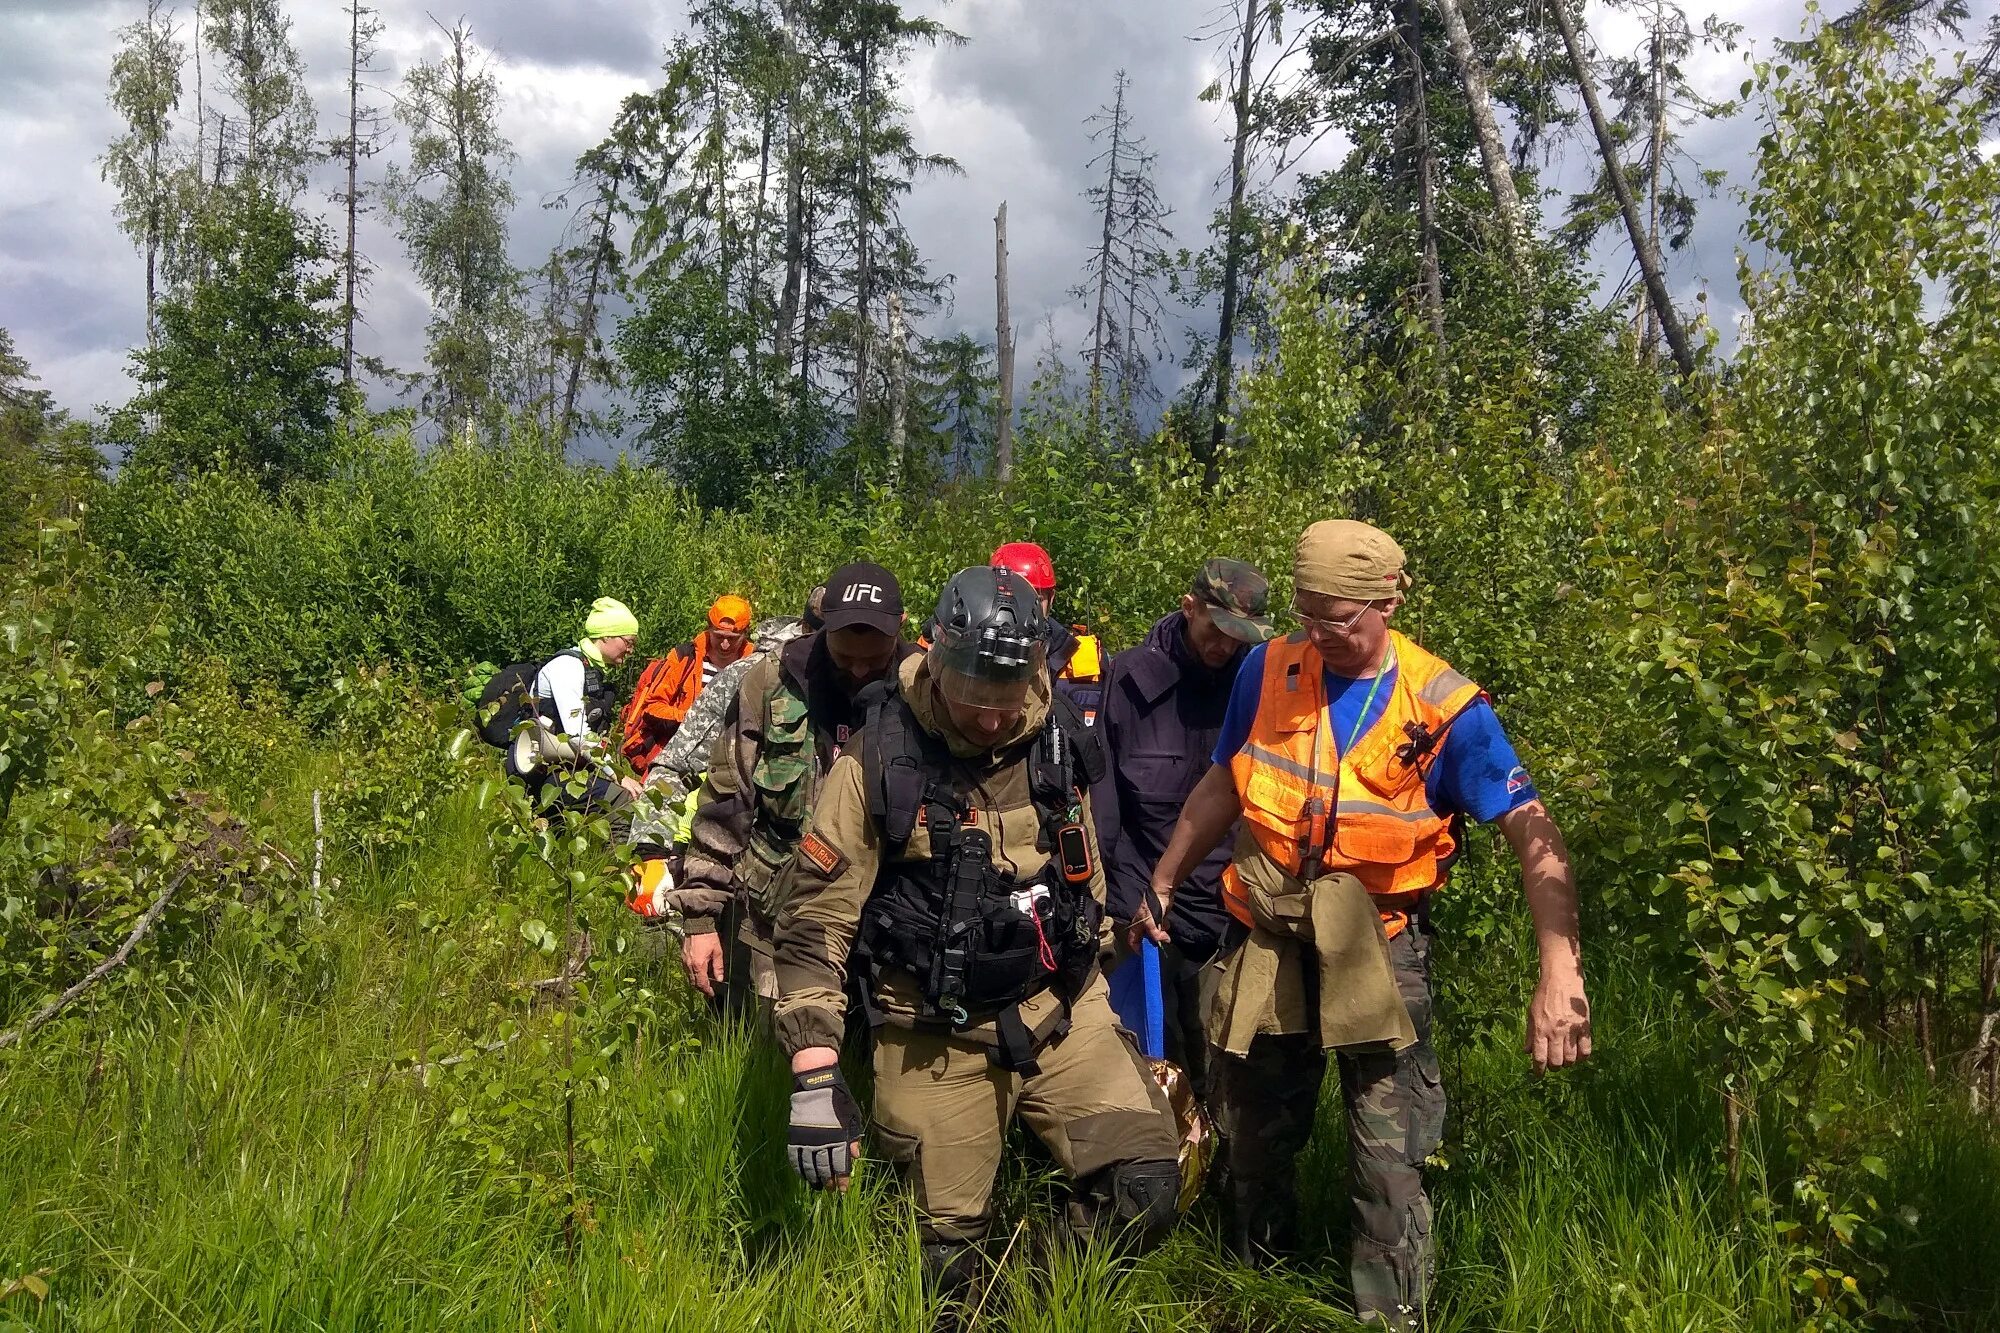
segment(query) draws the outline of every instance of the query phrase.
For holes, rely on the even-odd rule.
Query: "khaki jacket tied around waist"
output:
[[[1247,1055],[1254,1036],[1314,1033],[1325,1050],[1374,1046],[1399,1051],[1417,1039],[1389,963],[1387,934],[1376,902],[1358,877],[1345,873],[1326,874],[1307,885],[1265,857],[1247,829],[1238,833],[1234,869],[1252,919],[1247,939],[1214,965],[1223,969],[1215,1000],[1207,1019],[1209,1042],[1232,1054]]]

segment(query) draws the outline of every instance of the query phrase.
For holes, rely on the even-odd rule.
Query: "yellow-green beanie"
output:
[[[584,635],[589,638],[600,639],[639,634],[639,624],[633,612],[622,602],[610,597],[599,597],[594,602],[584,624]]]

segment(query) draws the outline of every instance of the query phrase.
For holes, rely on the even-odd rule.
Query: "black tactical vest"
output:
[[[942,742],[925,731],[899,694],[870,708],[862,756],[870,810],[886,841],[884,866],[862,914],[855,948],[872,979],[893,968],[914,977],[924,1001],[919,1018],[959,1026],[997,1018],[1001,1041],[992,1058],[1003,1068],[1032,1071],[1034,1051],[1067,1028],[1067,1019],[1037,1040],[1025,1031],[1018,1005],[1054,987],[1066,1010],[1096,970],[1101,909],[1086,880],[1073,884],[1063,875],[1057,840],[1064,825],[1081,823],[1081,793],[1102,774],[1102,753],[1074,707],[1058,697],[1029,754],[1029,790],[1040,824],[1037,844],[1050,858],[1041,873],[1022,881],[994,865],[990,831],[967,821],[970,805],[953,780],[957,765]],[[925,861],[897,861],[922,816],[931,853]]]

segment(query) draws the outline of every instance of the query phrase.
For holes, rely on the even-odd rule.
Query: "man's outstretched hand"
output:
[[[1580,1062],[1591,1053],[1590,1013],[1582,969],[1578,898],[1566,844],[1557,825],[1542,801],[1536,798],[1506,813],[1496,821],[1521,863],[1524,893],[1533,917],[1540,961],[1540,976],[1527,1018],[1526,1048],[1538,1073]]]

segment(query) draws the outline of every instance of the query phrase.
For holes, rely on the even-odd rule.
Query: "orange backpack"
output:
[[[692,643],[682,645],[664,657],[647,664],[621,714],[622,751],[636,772],[643,776],[656,756],[670,740],[675,726],[685,714],[685,706],[674,702],[683,690],[690,668],[699,672],[700,657]]]

